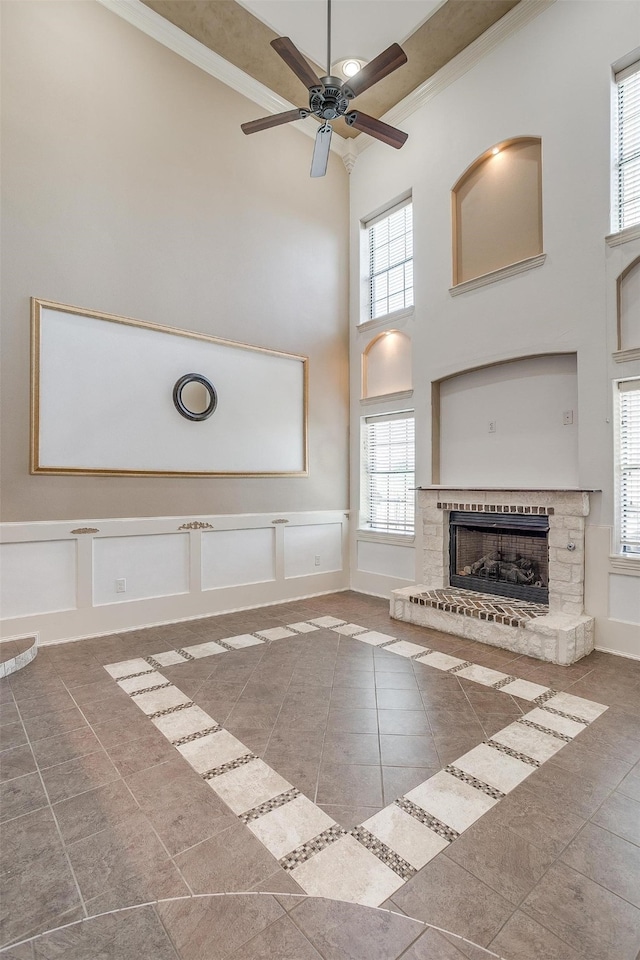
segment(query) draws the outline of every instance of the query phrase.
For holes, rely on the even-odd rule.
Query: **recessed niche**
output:
[[[640,348],[640,256],[623,271],[617,280],[618,325],[618,350],[625,351]]]
[[[368,344],[363,353],[362,362],[363,398],[367,398],[388,395],[412,389],[411,356],[411,340],[407,335],[397,330],[391,330],[379,335]]]
[[[540,255],[543,251],[541,139],[532,137],[522,137],[509,140],[490,148],[474,161],[458,180],[452,191],[453,237],[453,284],[457,285]]]
[[[575,354],[556,354],[519,359],[483,367],[456,375],[434,384],[434,416],[433,483],[473,487],[513,485],[532,488],[562,488],[578,486],[578,414],[577,363]]]

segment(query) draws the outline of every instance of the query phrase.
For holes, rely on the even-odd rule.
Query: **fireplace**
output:
[[[549,525],[548,516],[539,516],[499,513],[482,513],[452,510],[449,515],[449,540],[450,586],[548,605],[548,535]]]
[[[555,663],[570,664],[589,653],[594,647],[594,619],[584,612],[585,520],[589,513],[589,490],[485,489],[436,486],[417,489],[417,528],[422,532],[418,584],[393,591],[389,610],[394,618]]]

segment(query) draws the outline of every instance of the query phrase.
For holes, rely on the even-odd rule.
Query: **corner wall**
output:
[[[631,51],[640,34],[640,4],[635,0],[556,2],[484,57],[480,62],[400,124],[410,135],[400,152],[374,144],[359,157],[351,177],[351,333],[352,581],[367,592],[376,592],[376,578],[358,566],[356,549],[359,488],[360,356],[372,334],[357,329],[360,312],[360,222],[409,190],[413,196],[415,301],[414,314],[390,325],[411,337],[413,356],[413,394],[402,406],[416,409],[416,485],[426,486],[435,481],[432,459],[432,383],[471,369],[542,354],[577,353],[577,487],[600,491],[592,496],[587,532],[586,612],[596,618],[596,645],[601,648],[640,658],[640,616],[635,617],[633,598],[640,589],[640,570],[620,575],[610,555],[613,543],[614,509],[612,378],[640,375],[640,361],[615,364],[616,336],[615,293],[617,275],[639,254],[639,238],[612,249],[604,240],[609,231],[612,65]],[[542,137],[544,261],[530,270],[452,295],[451,189],[465,169],[488,148],[516,136]],[[488,431],[483,439],[488,467],[493,447]],[[535,427],[535,416],[523,425],[523,438]],[[468,463],[468,486],[473,486],[474,463]],[[518,485],[534,486],[523,470]],[[365,412],[386,412],[381,404]]]

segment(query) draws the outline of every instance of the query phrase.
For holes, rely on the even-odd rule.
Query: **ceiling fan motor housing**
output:
[[[310,111],[322,120],[332,120],[344,115],[349,106],[349,101],[343,90],[343,83],[338,77],[326,76],[321,79],[324,88],[321,92],[311,91],[309,103]]]

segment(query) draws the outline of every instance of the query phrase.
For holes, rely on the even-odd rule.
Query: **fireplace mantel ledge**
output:
[[[419,486],[415,488],[418,491],[450,491],[479,492],[504,492],[527,493],[599,493],[603,491],[596,489],[574,488],[542,487],[512,487],[473,486],[453,485],[431,485],[427,486]]]

